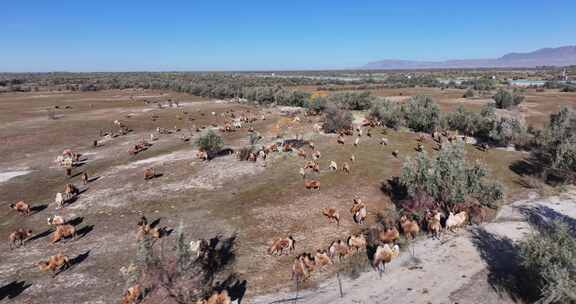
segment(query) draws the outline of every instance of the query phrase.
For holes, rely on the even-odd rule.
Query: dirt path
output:
[[[318,304],[323,303],[513,303],[522,302],[522,297],[517,292],[514,273],[517,268],[516,242],[532,231],[528,222],[535,219],[548,220],[561,217],[576,218],[576,189],[560,196],[543,199],[539,199],[534,195],[529,199],[516,202],[503,208],[494,222],[475,227],[449,235],[444,235],[441,240],[425,239],[418,241],[415,246],[416,259],[406,251],[397,259],[387,266],[387,272],[381,278],[373,271],[363,273],[356,279],[342,278],[344,297],[340,298],[337,281],[334,277],[313,290],[300,291],[296,303]],[[286,291],[278,294],[261,296],[253,299],[252,303],[294,303],[295,293]]]

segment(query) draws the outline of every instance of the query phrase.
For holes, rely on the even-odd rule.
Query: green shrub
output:
[[[351,110],[365,110],[369,109],[372,105],[373,99],[369,91],[363,91],[361,92],[342,92],[331,94],[328,98],[329,102],[333,103],[344,109]]]
[[[576,303],[576,242],[567,224],[559,221],[554,221],[551,227],[544,229],[538,234],[534,233],[520,244],[520,250],[521,264],[530,276],[531,282],[535,283],[539,292],[541,297],[538,303]]]
[[[340,130],[348,129],[352,128],[352,124],[353,120],[352,114],[348,111],[343,109],[339,109],[336,105],[329,105],[325,110],[325,122],[323,128],[326,133],[332,133],[336,132]]]
[[[463,98],[470,98],[474,97],[475,94],[474,91],[475,90],[469,89],[464,93]]]
[[[493,97],[494,100],[497,108],[503,109],[507,109],[513,106],[515,106],[519,104],[524,101],[524,96],[514,94],[509,92],[502,89],[500,89]]]
[[[403,115],[402,108],[399,104],[386,100],[375,102],[371,109],[369,115],[370,118],[381,122],[385,126],[391,128],[397,129],[402,126],[403,122]]]
[[[414,198],[425,194],[439,203],[446,209],[451,210],[455,204],[462,203],[471,198],[477,198],[482,205],[491,206],[502,197],[502,187],[496,183],[487,183],[488,172],[480,163],[468,164],[465,157],[464,147],[462,143],[445,144],[434,159],[427,156],[425,152],[417,154],[415,158],[408,158],[403,165],[400,181],[406,188],[410,197]]]
[[[224,144],[223,138],[217,134],[212,130],[208,130],[208,131],[197,139],[196,144],[198,145],[199,149],[208,152],[208,153],[213,152],[217,152],[221,150]]]
[[[564,170],[565,177],[573,176],[576,169],[576,112],[573,108],[563,107],[559,112],[551,115],[549,123],[541,133],[537,135],[538,137],[539,148],[534,151],[533,156],[541,161],[542,164],[553,169],[560,170]]]
[[[407,127],[417,132],[433,132],[440,122],[440,111],[438,106],[432,98],[428,96],[414,96],[408,101],[403,109],[405,114],[406,124]]]

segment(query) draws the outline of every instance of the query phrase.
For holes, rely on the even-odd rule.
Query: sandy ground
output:
[[[344,295],[341,299],[336,278],[323,283],[317,289],[268,295],[255,298],[253,304],[292,302],[313,304],[328,303],[513,303],[522,302],[521,297],[514,292],[514,271],[516,267],[514,244],[532,231],[528,220],[535,216],[548,220],[566,216],[572,219],[576,219],[576,189],[562,195],[543,199],[532,193],[530,199],[518,201],[502,208],[495,221],[443,236],[441,241],[428,238],[420,240],[414,245],[415,257],[405,251],[387,267],[387,271],[380,279],[376,272],[365,272],[355,279],[343,278],[342,283]]]

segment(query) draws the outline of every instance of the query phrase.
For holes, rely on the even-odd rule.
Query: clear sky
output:
[[[123,71],[146,70],[227,70],[296,69],[324,69],[357,67],[374,60],[389,59],[428,60],[497,57],[512,51],[529,51],[541,48],[576,44],[576,0],[543,0],[419,1],[301,0],[231,1],[205,0],[159,1],[97,0],[93,1],[3,0],[0,4],[0,71]]]

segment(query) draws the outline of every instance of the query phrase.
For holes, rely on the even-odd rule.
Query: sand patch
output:
[[[13,178],[20,176],[26,175],[33,171],[30,170],[21,170],[17,171],[10,171],[0,172],[0,183],[5,182]]]

